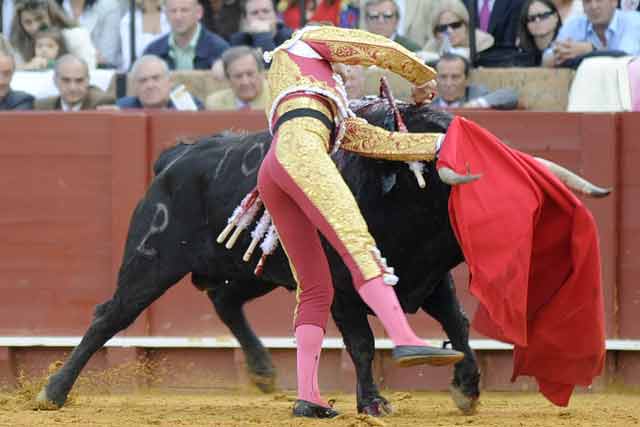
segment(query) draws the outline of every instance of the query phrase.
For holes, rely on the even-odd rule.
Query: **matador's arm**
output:
[[[401,76],[417,86],[421,86],[435,78],[436,74],[435,70],[425,64],[413,53],[386,37],[359,30],[341,28],[325,26],[306,31],[300,39],[308,44],[325,59],[330,62],[369,66],[374,65],[391,71]]]
[[[365,120],[358,118],[346,118],[343,123],[346,129],[339,148],[367,157],[390,160],[403,161],[431,161],[436,157],[439,139],[445,136],[441,133],[409,133],[391,132],[379,127],[368,124]]]

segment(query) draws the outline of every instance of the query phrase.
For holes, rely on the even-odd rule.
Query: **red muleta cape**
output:
[[[452,226],[463,251],[470,273],[470,291],[480,302],[472,324],[478,332],[489,337],[514,344],[514,366],[512,381],[520,375],[535,376],[542,394],[556,405],[566,406],[575,385],[588,386],[603,370],[605,351],[603,293],[601,288],[600,255],[596,226],[592,216],[580,200],[545,167],[530,156],[507,147],[488,131],[463,118],[456,117],[451,124],[439,155],[438,166],[446,166],[463,175],[468,165],[473,173],[481,173],[482,177],[471,184],[453,186],[449,200],[449,213]]]

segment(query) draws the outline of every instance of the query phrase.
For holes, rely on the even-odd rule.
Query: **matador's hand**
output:
[[[431,102],[437,95],[437,84],[435,80],[431,80],[426,83],[420,86],[414,86],[412,89],[412,97],[416,105],[427,104]]]

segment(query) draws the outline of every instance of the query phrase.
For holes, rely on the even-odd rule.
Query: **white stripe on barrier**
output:
[[[174,348],[240,348],[239,344],[236,339],[230,336],[210,337],[141,337],[114,337],[105,344],[106,347]],[[20,336],[0,336],[0,347],[74,347],[79,344],[81,337],[77,336],[36,336],[32,337]],[[611,339],[606,341],[606,350],[619,351],[640,351],[640,340],[625,340]],[[485,339],[471,339],[470,344],[474,350],[510,350],[513,346],[498,341]],[[295,348],[295,339],[287,337],[260,337],[263,344],[266,348],[281,349],[290,349]],[[344,345],[341,338],[325,338],[323,342],[323,348],[330,349],[343,349]],[[389,339],[375,339],[375,345],[376,349],[392,349],[392,344]],[[442,339],[428,339],[430,344],[436,346],[442,346]]]

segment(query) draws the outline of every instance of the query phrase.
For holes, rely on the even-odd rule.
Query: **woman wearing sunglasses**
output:
[[[35,48],[34,35],[43,29],[54,27],[60,29],[69,52],[84,60],[90,68],[95,68],[97,56],[96,50],[92,43],[89,32],[84,28],[77,26],[75,22],[67,16],[62,8],[53,0],[18,0],[15,4],[15,11],[11,26],[10,41],[16,52],[17,69],[40,69],[39,64],[34,62],[35,54]]]
[[[541,65],[543,51],[551,45],[556,38],[562,23],[558,10],[552,0],[527,0],[524,4],[520,15],[519,32],[519,46],[533,56],[535,65]]]
[[[469,59],[469,30],[468,32],[469,14],[465,5],[459,0],[443,0],[434,12],[432,23],[432,29],[434,37],[429,40],[424,48],[426,55],[423,55],[427,61],[437,60],[440,54],[446,51],[459,54]],[[476,31],[476,50],[479,52],[487,49],[494,44],[494,40],[491,35],[478,29]]]

